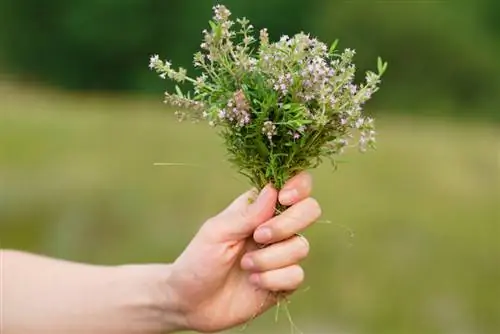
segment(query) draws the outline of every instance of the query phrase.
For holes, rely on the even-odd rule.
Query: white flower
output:
[[[358,129],[362,127],[364,123],[364,119],[362,118],[358,118],[360,119],[356,120],[355,125],[356,128]]]
[[[149,68],[151,69],[155,68],[158,63],[159,63],[160,59],[159,60],[159,55],[155,54],[156,55],[152,55],[150,58]]]
[[[352,56],[356,54],[356,51],[353,49],[347,48],[346,50],[345,48],[345,53],[349,55],[350,56]]]
[[[287,35],[283,35],[280,39],[281,42],[285,42],[289,40],[290,37]]]

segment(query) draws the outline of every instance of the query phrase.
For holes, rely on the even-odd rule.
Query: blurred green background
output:
[[[376,117],[379,133],[378,151],[363,155],[351,151],[334,174],[325,166],[314,171],[315,193],[330,224],[317,224],[307,233],[313,249],[305,264],[308,290],[297,292],[289,306],[297,326],[306,334],[422,334],[442,333],[479,334],[500,333],[500,2],[496,0],[432,1],[224,0],[236,16],[247,16],[257,28],[268,27],[273,38],[303,30],[329,43],[339,37],[341,48],[356,48],[360,73],[373,67],[380,54],[390,65],[381,90],[367,106],[367,112]],[[157,53],[191,70],[191,54],[197,50],[214,1],[174,0],[0,0],[0,245],[72,260],[106,264],[173,261],[203,222],[248,188],[224,160],[224,149],[213,131],[204,125],[178,124],[161,99],[166,84],[147,68],[150,54]],[[271,313],[249,326],[245,333],[291,333],[284,314],[276,324]],[[191,165],[182,167],[158,167],[154,162],[183,162]]]

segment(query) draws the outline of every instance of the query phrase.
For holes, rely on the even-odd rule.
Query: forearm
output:
[[[0,297],[3,322],[0,332],[7,334],[72,333],[114,334],[157,333],[171,332],[182,328],[181,319],[175,309],[175,302],[168,289],[168,277],[170,270],[169,265],[146,265],[113,267],[85,265],[12,251],[1,251],[0,256],[2,293]]]

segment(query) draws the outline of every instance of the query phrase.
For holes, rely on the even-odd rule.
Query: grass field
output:
[[[366,155],[348,154],[335,174],[326,166],[314,171],[316,197],[322,205],[325,218],[333,224],[316,224],[307,234],[312,245],[311,257],[305,263],[308,290],[295,294],[290,307],[295,321],[305,334],[334,333],[372,334],[498,333],[500,329],[500,235],[499,218],[500,189],[499,168],[500,128],[494,125],[460,121],[380,116],[378,120],[379,150]],[[0,85],[0,241],[3,248],[18,248],[73,260],[107,264],[131,262],[172,261],[203,221],[248,188],[224,160],[224,150],[211,129],[202,125],[178,124],[158,99],[150,100],[138,97],[74,95]],[[272,313],[255,322],[245,333],[291,333],[283,315],[276,324]],[[154,162],[181,162],[196,165],[181,167],[157,167]]]

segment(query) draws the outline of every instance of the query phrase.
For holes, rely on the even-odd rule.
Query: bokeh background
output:
[[[236,16],[247,16],[257,28],[268,27],[273,38],[303,30],[327,42],[340,38],[340,48],[356,48],[359,72],[374,68],[379,55],[390,63],[381,89],[366,108],[376,119],[379,132],[378,151],[362,155],[352,151],[343,157],[339,170],[333,173],[327,166],[314,170],[315,194],[331,224],[319,223],[306,233],[312,245],[311,257],[303,263],[307,271],[306,289],[293,296],[289,308],[298,327],[306,334],[430,334],[434,333],[481,334],[500,333],[500,167],[500,1],[494,0],[385,0],[262,0],[225,2]],[[0,247],[15,248],[56,257],[99,264],[111,264],[173,261],[203,222],[248,188],[224,160],[224,147],[209,127],[177,123],[171,111],[162,103],[163,91],[170,87],[147,68],[150,54],[157,53],[191,70],[191,56],[197,49],[215,1],[173,0],[0,0]],[[276,323],[272,312],[247,327],[246,333],[290,333],[289,323],[283,312]],[[181,162],[189,165],[178,167],[154,167],[155,162]]]

